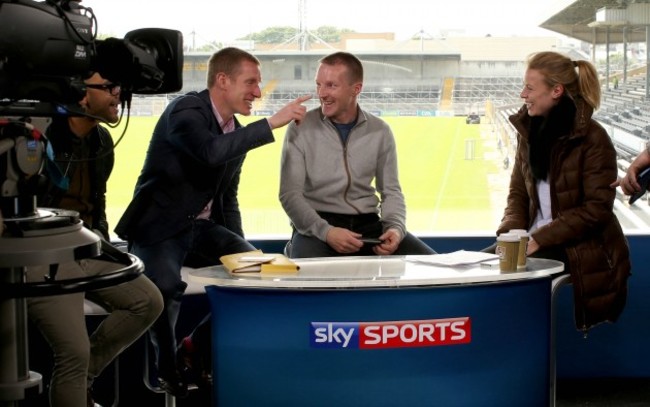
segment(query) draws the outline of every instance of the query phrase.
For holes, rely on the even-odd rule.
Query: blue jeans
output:
[[[220,264],[219,257],[226,254],[255,250],[255,248],[243,238],[222,226],[206,220],[196,220],[191,228],[163,241],[149,245],[141,245],[136,241],[132,242],[130,249],[132,253],[139,257],[145,265],[145,273],[159,289],[162,295],[164,304],[163,312],[153,325],[150,331],[152,342],[157,352],[157,364],[159,376],[169,378],[177,366],[176,350],[177,352],[176,326],[182,298],[187,285],[181,278],[181,268],[185,265],[196,267],[203,267]]]

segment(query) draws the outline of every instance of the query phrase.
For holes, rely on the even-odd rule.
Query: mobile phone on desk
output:
[[[641,172],[637,177],[637,181],[641,187],[639,191],[631,195],[629,199],[629,204],[632,204],[642,196],[644,195],[650,185],[650,166]]]

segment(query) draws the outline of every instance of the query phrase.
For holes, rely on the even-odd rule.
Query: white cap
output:
[[[500,234],[497,238],[497,241],[516,242],[520,241],[520,237],[517,233],[504,233]]]
[[[507,233],[512,233],[516,234],[521,237],[525,237],[529,236],[529,234],[527,230],[523,229],[512,229]]]

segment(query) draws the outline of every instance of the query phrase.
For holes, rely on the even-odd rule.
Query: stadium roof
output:
[[[602,44],[607,43],[607,32],[609,28],[609,43],[621,43],[625,41],[624,30],[627,29],[627,42],[646,42],[646,28],[650,23],[650,0],[578,0],[568,1],[560,1],[566,6],[539,25],[540,27],[574,38],[591,43]]]

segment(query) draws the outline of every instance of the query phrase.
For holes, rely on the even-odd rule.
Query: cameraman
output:
[[[145,332],[161,313],[163,304],[160,292],[146,276],[141,275],[133,280],[117,285],[91,291],[55,296],[34,297],[27,299],[29,319],[38,327],[53,351],[54,363],[49,392],[50,406],[55,407],[82,407],[94,405],[90,390],[93,381],[114,358]],[[109,236],[105,210],[106,185],[114,164],[113,142],[108,131],[99,125],[100,121],[114,123],[118,121],[120,86],[109,82],[96,73],[86,80],[86,96],[79,102],[87,116],[75,117],[56,116],[46,132],[54,152],[54,165],[49,161],[47,191],[38,197],[38,206],[78,211],[83,222],[104,240],[102,247],[108,245]],[[63,279],[101,275],[123,268],[123,264],[106,261],[103,255],[98,258],[86,259],[59,265],[56,278]],[[84,296],[111,312],[89,337],[86,328],[84,310]],[[48,266],[27,268],[27,281],[42,281],[49,270]]]

